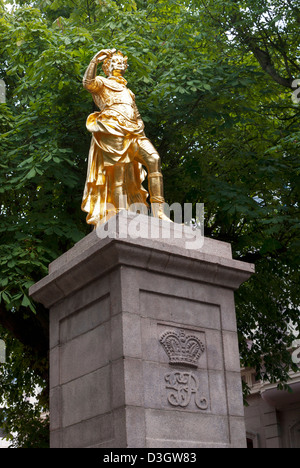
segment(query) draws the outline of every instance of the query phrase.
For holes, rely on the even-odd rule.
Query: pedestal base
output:
[[[246,447],[244,419],[234,301],[234,290],[253,273],[253,266],[232,260],[230,245],[206,239],[200,251],[188,250],[173,239],[140,239],[118,238],[118,231],[105,239],[99,239],[95,230],[51,265],[49,275],[31,288],[30,295],[50,309],[50,415],[52,448],[90,447],[108,448],[137,447],[181,448],[212,447]],[[172,225],[173,232],[179,226]]]

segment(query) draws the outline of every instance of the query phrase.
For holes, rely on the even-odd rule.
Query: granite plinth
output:
[[[246,447],[234,297],[234,291],[255,272],[253,266],[232,259],[230,245],[206,238],[200,249],[186,249],[186,239],[177,235],[183,229],[189,241],[198,234],[182,226],[172,225],[170,238],[163,237],[163,231],[171,228],[160,221],[160,237],[155,239],[125,237],[128,227],[120,215],[117,224],[108,225],[109,235],[101,239],[95,230],[49,266],[49,275],[31,288],[30,293],[35,300],[43,303],[50,311],[50,404],[51,448],[82,447],[106,448],[139,447],[183,448],[190,447]],[[170,357],[162,343],[162,336],[170,337],[170,353],[177,349],[179,356]],[[140,223],[158,223],[156,220],[141,217]],[[172,347],[172,339],[180,344]]]

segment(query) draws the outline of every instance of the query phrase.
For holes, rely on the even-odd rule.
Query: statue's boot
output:
[[[113,183],[112,188],[113,198],[112,196],[113,202],[113,203],[116,209],[116,213],[118,213],[122,211],[127,209],[127,198],[125,194],[124,196],[124,186],[123,181],[118,181]]]
[[[165,201],[163,195],[163,175],[159,172],[153,172],[148,175],[148,181],[150,195],[150,199],[152,212],[154,217],[167,221],[172,222],[164,212],[164,203]]]

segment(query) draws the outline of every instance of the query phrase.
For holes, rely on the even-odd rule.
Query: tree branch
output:
[[[48,334],[48,312],[45,310],[39,310],[36,315],[32,314],[28,315],[28,308],[22,308],[17,312],[13,312],[7,311],[1,303],[0,308],[0,324],[6,329],[17,339],[24,345],[29,348],[38,353],[39,356],[43,357],[47,356],[49,347]]]
[[[293,79],[292,77],[287,78],[282,76],[276,69],[269,52],[266,46],[266,50],[262,50],[257,44],[257,40],[252,34],[248,27],[247,30],[241,25],[242,17],[241,13],[237,13],[230,16],[231,27],[235,29],[242,43],[244,43],[253,54],[260,65],[265,72],[276,82],[282,86],[292,89],[292,85]]]

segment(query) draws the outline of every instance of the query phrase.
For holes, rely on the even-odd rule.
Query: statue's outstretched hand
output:
[[[96,62],[98,63],[109,57],[115,53],[116,51],[116,49],[114,48],[112,49],[103,49],[96,54],[93,59],[94,60],[98,61]]]

